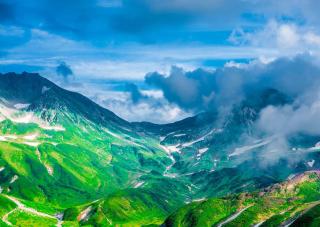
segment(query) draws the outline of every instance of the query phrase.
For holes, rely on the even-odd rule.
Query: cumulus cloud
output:
[[[241,67],[230,67],[226,66],[213,71],[199,69],[192,71],[185,71],[181,68],[173,67],[169,75],[161,74],[156,72],[147,74],[145,78],[145,82],[162,90],[166,99],[170,102],[178,105],[185,110],[196,110],[201,111],[223,106],[229,106],[242,100],[245,95],[255,90],[270,88],[274,88],[291,96],[295,96],[305,93],[307,90],[315,88],[320,85],[320,69],[313,61],[311,55],[300,55],[293,58],[280,58],[266,64],[259,61],[255,61]]]
[[[58,75],[63,77],[64,79],[68,79],[68,77],[73,75],[73,71],[72,71],[71,67],[64,62],[61,62],[56,68],[56,72]]]
[[[172,67],[171,71],[169,76],[167,77],[156,72],[147,74],[145,80],[147,84],[156,86],[162,90],[166,99],[172,103],[176,103],[182,107],[187,109],[198,108],[206,108],[206,103],[210,103],[210,96],[212,96],[213,89],[214,83],[204,83],[207,82],[212,81],[212,74],[209,72],[200,69],[195,71],[189,72],[184,72],[182,68]]]
[[[114,112],[121,117],[129,121],[146,121],[156,123],[165,123],[174,122],[183,119],[192,115],[192,113],[189,113],[183,110],[176,105],[168,103],[163,99],[157,99],[151,98],[145,99],[137,103],[130,102],[130,97],[126,96],[126,94],[121,93],[117,93],[118,98],[112,97],[111,96],[103,98],[103,99],[100,103],[105,107],[109,109]]]
[[[104,107],[112,111],[119,116],[126,120],[135,122],[140,121],[146,121],[156,123],[164,123],[173,122],[192,116],[193,112],[188,112],[182,109],[178,106],[169,102],[163,97],[163,93],[161,91],[148,88],[141,89],[139,86],[146,86],[141,84],[136,84],[131,81],[121,81],[97,80],[90,80],[85,83],[78,84],[76,83],[63,83],[62,86],[66,89],[82,93]],[[128,83],[130,87],[134,87],[132,90],[138,89],[139,95],[138,101],[133,99],[131,89],[128,89]]]
[[[320,135],[320,85],[319,81],[320,73],[318,70],[313,76],[314,83],[304,89],[298,94],[296,96],[292,104],[278,107],[273,106],[269,106],[262,110],[260,116],[258,123],[258,127],[267,133],[287,137],[297,133],[303,133],[311,135]]]
[[[264,148],[265,157],[261,160],[261,164],[266,165],[272,164],[281,158],[284,157],[292,162],[296,162],[300,160],[300,155],[296,155],[288,156],[288,152],[292,152],[292,146],[288,141],[298,135],[313,136],[320,136],[320,98],[319,94],[320,90],[318,89],[311,91],[312,96],[307,95],[308,99],[304,94],[300,94],[304,97],[298,97],[293,104],[282,106],[269,106],[265,108],[260,112],[260,116],[256,123],[257,129],[264,133],[265,136],[272,136],[272,140],[270,144]],[[315,141],[314,144],[310,144],[308,148],[316,145]],[[303,146],[303,143],[298,145]]]

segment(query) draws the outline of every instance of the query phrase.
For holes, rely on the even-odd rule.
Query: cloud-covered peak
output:
[[[145,82],[162,90],[166,99],[170,102],[176,104],[182,108],[188,110],[195,110],[202,111],[223,106],[231,105],[239,102],[248,94],[264,89],[273,88],[283,92],[293,97],[300,96],[312,89],[316,89],[320,84],[320,68],[313,60],[312,56],[307,54],[296,56],[292,58],[280,58],[266,64],[258,61],[254,61],[241,67],[227,66],[211,71],[202,69],[198,69],[191,71],[185,71],[181,68],[173,67],[169,75],[164,75],[156,72],[147,74],[145,78]]]

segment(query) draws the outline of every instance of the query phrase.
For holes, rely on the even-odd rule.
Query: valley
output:
[[[255,98],[247,99],[232,108],[228,114],[222,117],[218,111],[204,112],[192,117],[174,123],[161,125],[145,122],[129,122],[124,120],[80,94],[65,90],[37,74],[24,73],[20,74],[9,73],[0,75],[0,206],[1,226],[157,226],[276,226],[288,222],[293,226],[308,215],[316,222],[319,197],[319,178],[320,156],[319,137],[295,133],[289,139],[288,149],[283,150],[270,146],[277,143],[279,138],[265,134],[257,129],[255,123],[262,108],[270,105],[279,106],[290,103],[290,98],[275,89],[268,89],[258,92]]]

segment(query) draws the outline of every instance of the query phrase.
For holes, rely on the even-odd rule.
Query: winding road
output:
[[[239,211],[232,215],[224,221],[217,225],[217,227],[221,227],[226,224],[234,220],[242,213],[249,208],[253,206],[254,205],[249,205],[251,206],[248,206]]]
[[[25,212],[30,213],[37,216],[53,219],[57,220],[57,227],[61,227],[62,225],[62,220],[61,220],[55,216],[40,212],[32,208],[27,207],[17,199],[13,197],[8,195],[3,195],[7,198],[16,204],[17,206],[16,208],[7,213],[2,217],[2,221],[11,226],[12,224],[8,219],[9,215],[18,210],[20,210]]]

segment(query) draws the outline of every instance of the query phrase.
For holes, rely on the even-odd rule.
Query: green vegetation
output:
[[[233,108],[223,123],[217,116],[216,112],[203,113],[172,124],[156,125],[149,123],[130,123],[122,119],[83,96],[60,88],[49,81],[35,74],[1,74],[0,88],[0,226],[5,226],[9,223],[18,226],[56,226],[58,222],[63,226],[158,226],[164,223],[168,226],[211,226],[226,221],[234,215],[238,215],[235,219],[227,222],[223,226],[250,226],[261,222],[261,226],[277,226],[289,220],[294,220],[298,223],[318,224],[317,205],[320,189],[318,172],[307,174],[291,187],[278,183],[286,180],[291,175],[319,168],[320,156],[313,147],[312,152],[307,152],[309,147],[317,143],[319,138],[303,135],[296,135],[290,138],[290,146],[299,147],[269,163],[265,163],[264,149],[269,139],[254,130],[251,126],[258,116],[259,110],[269,104],[280,105],[287,102],[283,94],[274,90],[269,90]],[[257,137],[253,142],[247,138],[253,135]],[[24,104],[22,109],[16,108],[15,104]],[[292,161],[290,157],[299,157],[299,161]]]
[[[320,205],[317,205],[308,210],[303,214],[296,220],[293,222],[291,226],[296,227],[315,227],[320,225]]]
[[[320,192],[318,189],[320,185],[320,176],[319,172],[309,172],[297,176],[291,180],[267,188],[262,190],[251,193],[243,193],[219,199],[210,199],[200,202],[191,203],[172,214],[165,222],[166,226],[208,226],[217,225],[222,222],[224,226],[250,226],[261,223],[261,226],[278,226],[299,217],[294,223],[304,223],[308,219],[310,223],[318,223],[318,214],[320,199]],[[235,219],[228,219],[234,215]],[[301,226],[297,224],[296,226]]]
[[[15,226],[45,226],[52,227],[56,226],[56,220],[47,218],[45,218],[34,215],[24,212],[19,211],[15,211],[9,216],[8,221],[14,225]]]
[[[84,225],[92,225],[96,224],[103,225],[113,225],[136,226],[155,224],[158,225],[162,224],[164,220],[177,206],[176,204],[181,204],[181,201],[177,201],[177,199],[173,197],[165,197],[158,193],[144,189],[127,189],[110,194],[107,198],[101,199],[92,203],[70,208],[64,211],[64,220],[73,222],[78,221]],[[88,218],[84,217],[88,216]]]

